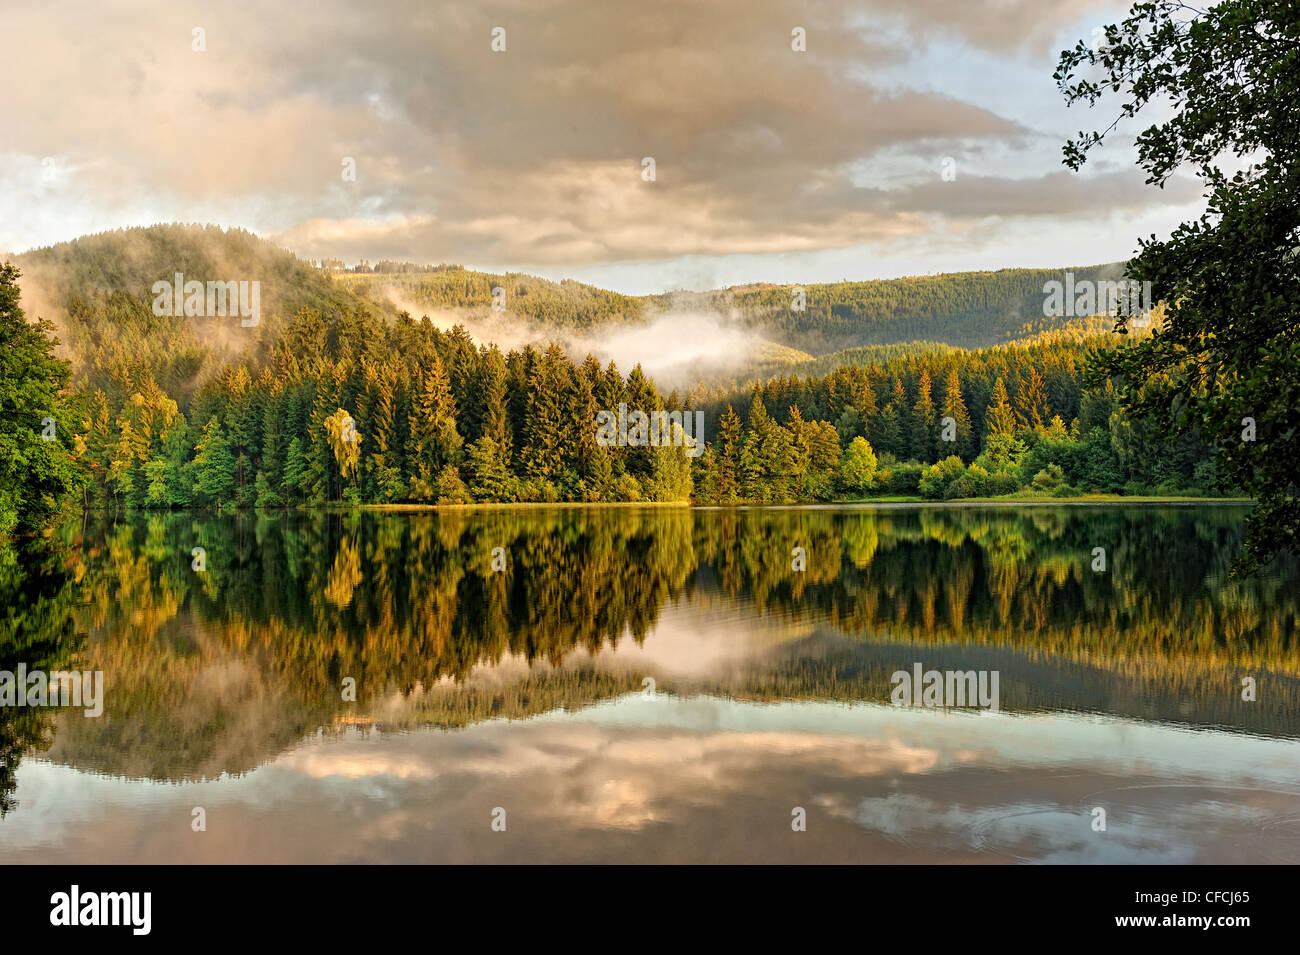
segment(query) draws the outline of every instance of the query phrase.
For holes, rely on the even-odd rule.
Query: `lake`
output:
[[[1229,579],[1246,508],[1196,505],[880,506],[755,509],[577,507],[391,512],[89,515],[45,541],[0,552],[0,670],[103,672],[102,715],[69,706],[0,708],[0,863],[546,862],[1300,863],[1300,566],[1279,560],[1257,579]]]

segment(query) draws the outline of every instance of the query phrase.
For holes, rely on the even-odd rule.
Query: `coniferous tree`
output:
[[[308,502],[314,505],[320,505],[335,499],[334,495],[339,485],[338,468],[331,444],[326,422],[338,407],[339,393],[338,380],[333,367],[326,367],[315,382],[316,388],[308,425],[307,440],[302,447],[307,461],[306,489]]]
[[[649,415],[655,410],[657,395],[651,383],[637,363],[628,375],[625,384],[625,393],[629,417],[636,411]],[[624,450],[627,471],[640,479],[646,479],[651,475],[652,463],[649,449],[630,447]]]
[[[846,405],[841,413],[835,425],[838,436],[842,444],[846,446],[853,438],[864,434],[864,422],[856,407],[852,405]]]
[[[786,427],[789,433],[790,457],[789,479],[791,484],[802,500],[812,496],[810,490],[810,481],[812,477],[812,459],[815,425],[805,421],[798,406],[794,406],[789,409],[789,419]]]
[[[167,427],[162,439],[160,453],[145,465],[145,474],[147,481],[145,499],[146,505],[162,507],[183,507],[191,505],[194,498],[194,480],[189,455],[192,440],[189,427],[183,415],[177,414]]]
[[[838,433],[833,425],[826,421],[808,423],[808,433],[811,449],[810,472],[806,482],[804,499],[813,500],[824,500],[831,496],[835,479],[838,474],[841,457],[841,450]]]
[[[986,415],[986,434],[991,435],[1001,435],[1014,436],[1018,425],[1017,418],[1011,406],[1003,379],[1000,375],[996,380],[991,402]]]
[[[193,470],[194,478],[194,492],[199,502],[211,506],[221,506],[233,502],[236,486],[236,460],[218,419],[214,417],[208,421],[197,444]]]
[[[284,417],[285,405],[283,398],[283,390],[278,383],[272,383],[264,405],[262,434],[261,465],[259,470],[270,493],[275,493],[280,488],[283,478],[284,457],[287,441],[285,434],[287,423]],[[258,506],[274,506],[267,503]]]
[[[891,398],[880,411],[871,433],[875,446],[882,453],[887,453],[904,460],[908,453],[904,416],[906,412],[906,396],[900,379],[896,378]]]
[[[467,465],[470,477],[469,490],[477,500],[489,502],[500,502],[511,500],[511,478],[502,451],[493,438],[485,433],[469,447],[467,454]]]
[[[594,487],[598,482],[598,472],[603,475],[609,468],[607,459],[610,449],[598,445],[596,441],[596,422],[598,407],[594,392],[595,382],[591,376],[592,368],[590,363],[585,363],[577,371],[574,380],[568,430],[572,436],[570,450],[574,467],[585,489],[583,498],[591,499]],[[599,363],[589,356],[590,361],[595,363],[595,373],[599,376]],[[597,464],[598,459],[606,459],[603,464]]]
[[[508,372],[505,360],[495,344],[482,351],[479,388],[483,401],[480,436],[492,439],[502,460],[508,464],[511,459],[513,444],[513,436],[510,424],[508,405],[509,399],[507,383]]]
[[[455,422],[455,406],[441,361],[434,354],[419,380],[412,403],[409,419],[409,435],[406,456],[409,469],[410,497],[420,502],[436,500],[438,476],[444,468],[457,462],[462,443]]]
[[[745,498],[760,503],[784,502],[791,496],[789,480],[793,454],[790,444],[788,431],[768,415],[759,393],[756,389],[751,404],[749,420],[741,456],[742,486]]]
[[[719,425],[719,438],[717,452],[715,496],[719,503],[734,504],[740,499],[742,474],[741,469],[742,423],[732,406],[728,405]]]
[[[934,460],[937,434],[937,424],[934,404],[931,393],[932,388],[930,374],[924,370],[920,374],[918,385],[918,397],[912,409],[911,422],[911,456],[922,462],[928,462]]]
[[[1035,431],[1043,429],[1051,415],[1043,378],[1035,366],[1030,365],[1026,375],[1022,377],[1015,399],[1015,405],[1020,426]]]
[[[302,449],[302,441],[297,435],[290,440],[286,453],[280,496],[289,502],[301,499],[306,492],[305,484],[308,478],[308,465],[306,456]]]
[[[942,409],[942,417],[951,418],[955,424],[955,442],[947,443],[960,458],[967,459],[973,454],[972,424],[963,397],[956,369],[949,371],[945,386],[945,393]]]
[[[551,345],[537,363],[529,380],[523,432],[522,466],[528,477],[546,483],[555,482],[572,459],[572,447],[576,436],[572,432],[574,421],[570,409],[572,382],[568,372],[568,361],[557,346]],[[594,414],[592,427],[594,439]]]
[[[404,494],[406,485],[402,478],[401,442],[397,406],[400,369],[396,362],[386,360],[377,366],[368,365],[366,370],[368,415],[365,425],[369,432],[370,453],[366,459],[367,481],[372,500],[387,502],[399,500]]]
[[[97,389],[89,398],[86,416],[83,421],[85,451],[82,457],[87,469],[87,486],[82,503],[89,507],[106,507],[110,505],[112,493],[108,484],[108,476],[111,459],[112,430],[109,400],[104,391]]]
[[[655,500],[664,503],[676,502],[689,500],[693,489],[690,462],[686,455],[681,425],[671,421],[669,440],[651,449],[653,469],[650,485]]]

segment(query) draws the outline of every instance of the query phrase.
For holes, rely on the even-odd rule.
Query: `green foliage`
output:
[[[912,462],[894,463],[881,467],[877,473],[876,488],[882,493],[894,496],[904,495],[908,496],[917,494],[922,477],[927,469],[925,465]]]
[[[468,453],[468,467],[471,477],[470,490],[475,498],[482,501],[495,502],[510,500],[510,475],[500,446],[490,435],[484,434],[470,446]]]
[[[302,449],[302,441],[296,435],[290,442],[287,452],[281,487],[283,495],[286,501],[292,501],[301,497],[303,490],[303,485],[307,475],[307,462]]]
[[[1241,570],[1257,569],[1282,551],[1300,552],[1300,433],[1293,420],[1300,403],[1300,285],[1297,278],[1296,240],[1300,218],[1300,5],[1272,0],[1228,0],[1199,9],[1166,0],[1135,3],[1123,21],[1105,28],[1105,42],[1094,47],[1084,42],[1062,53],[1055,76],[1069,103],[1095,104],[1117,95],[1119,118],[1135,116],[1155,102],[1157,120],[1137,136],[1138,160],[1150,184],[1162,186],[1182,170],[1193,172],[1208,193],[1207,209],[1198,220],[1181,224],[1167,240],[1147,239],[1127,270],[1133,280],[1151,282],[1153,299],[1166,303],[1163,324],[1149,338],[1094,356],[1090,381],[1114,380],[1120,411],[1147,426],[1156,443],[1206,442],[1213,450],[1216,470],[1228,485],[1243,488],[1257,499]],[[1065,146],[1065,163],[1076,170],[1120,121],[1103,131],[1081,134]],[[1152,474],[1163,482],[1175,476]]]
[[[1053,463],[1034,474],[1031,487],[1035,490],[1049,492],[1059,489],[1066,483],[1063,469],[1058,465]]]
[[[255,484],[256,494],[254,506],[258,508],[275,508],[283,505],[283,499],[271,487],[263,472],[257,471],[255,478]]]
[[[741,454],[742,489],[746,499],[759,503],[781,503],[791,497],[790,477],[794,459],[791,437],[788,431],[768,416],[761,398],[756,393],[750,407],[749,424]]]
[[[787,374],[738,387],[697,385],[686,398],[662,393],[638,366],[625,375],[590,356],[578,364],[556,346],[503,353],[495,346],[476,347],[463,328],[443,329],[354,296],[371,272],[343,282],[268,250],[246,233],[169,228],[123,233],[41,251],[43,267],[67,276],[85,308],[84,321],[122,319],[111,377],[83,371],[79,381],[86,389],[71,436],[90,479],[85,502],[107,507],[271,507],[300,504],[499,501],[685,501],[726,504],[833,500],[837,494],[914,495],[934,457],[953,454],[972,465],[960,490],[1007,494],[1049,463],[1060,463],[1073,486],[1103,490],[1138,484],[1193,487],[1212,476],[1191,437],[1173,451],[1151,447],[1146,426],[1119,414],[1110,382],[1085,393],[1078,372],[1086,350],[1114,346],[1114,335],[1057,333],[970,353],[937,345],[884,346],[863,352],[864,363],[804,378]],[[265,300],[301,303],[291,316],[272,311],[237,360],[216,362],[208,352],[181,386],[176,377],[185,331],[129,322],[132,307],[110,316],[96,289],[119,280],[131,302],[171,249],[193,271],[213,267],[226,252],[251,269],[265,267],[281,287]],[[683,433],[662,447],[597,445],[594,417],[622,405],[652,416],[689,409],[704,412],[703,453],[685,454]],[[484,290],[475,273],[448,268],[400,271],[412,282],[477,297]],[[128,235],[149,251],[127,266],[106,264]],[[862,301],[905,301],[901,286],[873,287]],[[956,442],[941,441],[943,417],[954,419]],[[935,499],[951,492],[951,477],[926,489]],[[764,299],[770,290],[750,288],[727,294]],[[872,476],[858,441],[879,457]],[[1030,471],[1020,466],[1027,447],[1039,449]],[[945,302],[944,282],[920,284]],[[101,339],[78,338],[76,349],[100,348]],[[162,337],[141,342],[136,332]]]
[[[28,322],[19,304],[18,269],[7,263],[0,266],[0,539],[14,531],[29,532],[48,524],[69,496],[81,490],[86,480],[75,460],[73,417],[64,392],[71,375],[67,363],[54,357],[53,327],[46,321]]]
[[[649,485],[653,500],[664,503],[689,501],[692,493],[691,465],[682,442],[682,427],[674,422],[671,426],[676,443],[652,449],[654,467]]]
[[[878,463],[877,458],[869,442],[864,437],[855,437],[850,444],[840,464],[840,478],[846,489],[853,493],[860,494],[866,492],[874,483]]]
[[[196,446],[193,471],[194,477],[194,492],[199,502],[211,506],[222,506],[232,502],[235,489],[236,461],[222,428],[217,419],[213,417],[206,425]]]
[[[917,489],[921,495],[929,499],[942,499],[946,494],[949,485],[965,472],[966,467],[959,456],[952,455],[942,461],[927,468],[922,475]]]
[[[447,465],[438,474],[436,484],[437,503],[442,504],[458,504],[471,503],[473,499],[461,478],[457,469],[453,466]]]

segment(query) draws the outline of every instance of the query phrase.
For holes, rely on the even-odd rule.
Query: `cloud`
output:
[[[943,184],[935,168],[941,156],[1004,150],[1043,134],[1028,117],[981,104],[960,87],[929,88],[931,76],[908,76],[909,65],[940,50],[986,51],[1047,80],[1062,29],[1112,5],[1083,0],[986,0],[788,4],[770,0],[594,4],[570,0],[430,4],[398,0],[359,7],[336,0],[319,4],[310,13],[243,0],[215,8],[193,4],[60,7],[10,11],[7,26],[18,37],[0,67],[0,99],[10,152],[0,157],[0,181],[6,185],[0,245],[21,248],[112,225],[160,221],[212,221],[251,228],[307,255],[463,262],[490,268],[569,267],[714,256],[811,253],[944,234],[944,221],[997,216],[1059,217],[1088,208],[1089,179],[1063,189],[1058,157],[1034,156],[1016,177],[986,172]],[[929,177],[902,192],[861,180],[862,163],[901,156]],[[1159,205],[1169,197],[1125,186],[1124,203]],[[491,51],[491,29],[506,28],[506,52]],[[807,31],[807,52],[790,49],[795,26]],[[642,180],[642,158],[655,159],[656,181]],[[356,160],[356,182],[341,178],[346,158]],[[57,190],[39,177],[52,166],[61,177]],[[203,29],[204,51],[192,49],[195,29]],[[1072,208],[1060,208],[1063,192],[1077,197]]]

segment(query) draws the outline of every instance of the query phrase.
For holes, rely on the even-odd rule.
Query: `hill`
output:
[[[292,253],[243,230],[180,224],[114,230],[18,255],[13,262],[24,271],[20,283],[27,311],[55,322],[61,342],[61,352],[72,361],[77,382],[112,393],[148,369],[160,387],[184,401],[194,388],[239,354],[263,364],[283,330],[285,318],[307,307],[329,315],[359,306],[359,299]],[[247,328],[237,319],[155,314],[155,282],[174,283],[177,272],[186,280],[259,282],[259,321]]]
[[[79,384],[121,395],[146,372],[184,407],[199,387],[237,357],[255,372],[266,365],[294,315],[303,309],[315,310],[332,326],[340,317],[367,311],[391,324],[400,312],[429,317],[441,329],[461,323],[476,342],[497,342],[504,349],[558,342],[576,359],[589,352],[625,367],[644,362],[647,372],[669,387],[766,377],[787,372],[818,374],[848,364],[878,361],[883,353],[945,347],[980,348],[1062,330],[1092,331],[1099,320],[1043,317],[1044,283],[1063,277],[1058,271],[1017,269],[805,286],[803,311],[792,310],[794,287],[759,283],[712,291],[629,296],[572,280],[554,281],[523,274],[478,272],[454,265],[419,266],[391,261],[344,271],[338,263],[313,264],[247,231],[210,226],[171,224],[99,233],[17,256],[27,311],[53,320]],[[229,318],[155,314],[155,282],[173,283],[178,272],[187,280],[259,283],[261,315],[252,328]],[[1076,279],[1119,279],[1121,264],[1075,269]],[[504,292],[503,310],[494,309],[493,289]]]
[[[985,347],[1079,324],[1078,318],[1044,316],[1045,283],[1063,280],[1065,270],[1010,269],[867,281],[791,286],[756,283],[705,292],[680,291],[639,297],[627,296],[570,280],[558,282],[515,273],[499,274],[475,272],[451,265],[426,269],[408,264],[382,263],[388,272],[342,272],[343,283],[374,301],[388,300],[418,315],[420,309],[457,310],[481,314],[490,309],[493,288],[503,289],[509,310],[548,326],[587,329],[613,324],[645,322],[659,315],[696,312],[714,314],[762,339],[817,356],[855,347],[929,341],[964,348]],[[1117,281],[1123,277],[1123,262],[1070,269],[1077,281]],[[794,309],[796,288],[804,290],[803,310]]]

